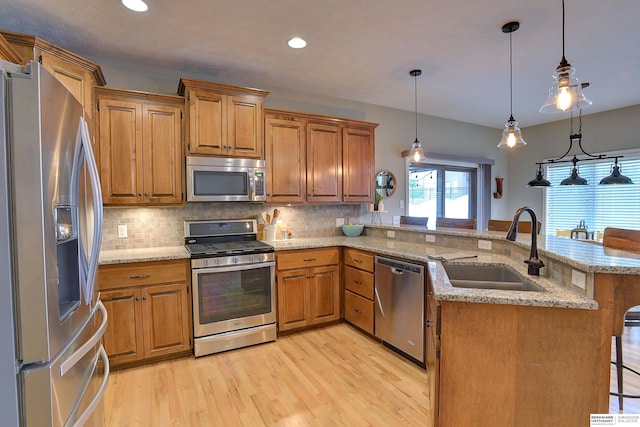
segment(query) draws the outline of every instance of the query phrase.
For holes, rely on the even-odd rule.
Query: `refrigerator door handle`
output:
[[[102,358],[104,371],[103,377],[103,381],[98,390],[98,391],[91,402],[84,411],[75,421],[72,425],[72,427],[80,427],[86,424],[87,420],[91,417],[96,408],[100,403],[108,385],[110,370],[109,361],[104,347],[100,345],[95,363],[97,364],[98,358]]]
[[[93,336],[84,343],[67,359],[60,365],[60,376],[63,376],[97,344],[99,343],[106,330],[107,326],[108,317],[106,309],[101,301],[98,301],[94,309],[91,318],[98,309],[102,314],[102,321],[100,326]]]
[[[85,294],[85,303],[90,304],[93,295],[99,260],[99,253],[101,244],[103,220],[102,201],[102,195],[98,171],[90,141],[90,135],[87,122],[81,116],[80,121],[80,130],[82,134],[82,143],[92,188],[94,226],[93,231],[93,241],[91,254],[88,265],[87,276],[87,288]]]

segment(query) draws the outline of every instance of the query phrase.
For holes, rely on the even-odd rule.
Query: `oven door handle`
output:
[[[248,263],[236,265],[227,266],[223,266],[215,267],[217,266],[198,268],[193,268],[192,273],[196,274],[217,273],[238,271],[245,270],[262,268],[267,267],[271,267],[275,266],[275,261],[269,261],[271,262],[257,263]]]

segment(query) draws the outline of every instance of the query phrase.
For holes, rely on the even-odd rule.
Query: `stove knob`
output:
[[[239,262],[238,258],[234,257],[233,259],[233,263],[237,264]]]
[[[215,261],[216,265],[220,266],[219,265],[221,264],[221,260],[220,259],[216,259]]]

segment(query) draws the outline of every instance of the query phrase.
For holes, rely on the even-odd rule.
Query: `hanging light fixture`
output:
[[[414,77],[415,108],[415,116],[416,136],[411,148],[410,155],[411,159],[416,163],[424,158],[424,154],[421,143],[419,142],[417,128],[418,130],[418,121],[417,98],[417,76],[420,76],[423,72],[419,69],[415,69],[410,71],[410,75]]]
[[[549,181],[543,178],[542,165],[547,164],[564,163],[571,162],[573,165],[570,176],[561,181],[560,185],[587,185],[587,180],[579,176],[577,163],[581,161],[590,161],[606,159],[614,159],[614,163],[611,175],[602,179],[599,184],[633,184],[631,179],[621,174],[620,168],[618,164],[618,159],[624,156],[609,156],[604,154],[594,155],[587,153],[582,146],[582,110],[579,108],[579,128],[578,133],[573,134],[573,112],[570,120],[571,125],[569,138],[570,144],[568,150],[560,157],[537,163],[538,167],[536,177],[526,185],[530,187],[547,187],[551,185]],[[565,160],[568,154],[572,151],[574,142],[576,142],[581,152],[585,157],[579,158],[574,154],[572,158]]]
[[[518,127],[518,123],[513,116],[513,91],[512,84],[513,80],[512,41],[511,34],[519,28],[519,21],[513,21],[507,23],[502,26],[502,33],[509,33],[509,48],[510,78],[510,116],[505,126],[500,143],[496,146],[499,148],[515,148],[523,146],[527,144],[522,137],[520,128]]]
[[[615,157],[615,160],[611,175],[604,178],[599,183],[605,185],[614,184],[633,184],[632,180],[628,177],[621,174],[620,167],[618,164],[618,157]]]
[[[575,74],[575,70],[568,62],[565,57],[565,5],[564,0],[562,0],[562,58],[553,75],[554,80],[549,91],[549,97],[540,109],[540,112],[557,112],[558,110],[565,111],[574,105],[580,108],[585,108],[591,105],[592,101],[585,96],[582,89],[588,86],[588,83],[580,84]]]

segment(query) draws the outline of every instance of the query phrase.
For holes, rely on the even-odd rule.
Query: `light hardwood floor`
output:
[[[626,327],[622,337],[623,345],[623,360],[624,364],[640,372],[640,327]],[[615,414],[621,413],[630,414],[640,414],[640,399],[624,399],[624,410],[619,410],[618,401],[617,397],[612,396],[610,399],[610,413]],[[632,373],[625,370],[623,377],[623,389],[625,393],[640,395],[640,377]],[[611,364],[611,391],[617,390],[617,378],[615,366]],[[612,360],[615,360],[615,342],[612,341]]]
[[[344,323],[278,338],[275,342],[199,358],[190,357],[112,372],[112,376],[105,397],[105,426],[112,426],[350,426],[430,426],[428,384],[426,371],[407,361],[369,337]]]

